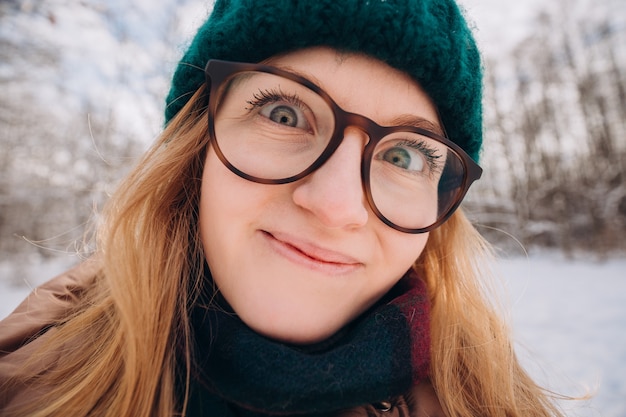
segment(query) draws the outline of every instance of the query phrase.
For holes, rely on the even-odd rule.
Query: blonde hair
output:
[[[192,354],[190,310],[203,285],[204,256],[197,232],[198,205],[202,170],[208,144],[204,89],[200,89],[167,127],[158,141],[121,185],[105,209],[104,222],[98,233],[98,254],[101,270],[80,306],[59,324],[37,359],[55,352],[62,352],[52,369],[32,378],[28,383],[48,389],[43,398],[14,414],[34,416],[100,416],[167,417],[184,413],[189,389]],[[426,249],[415,265],[427,284],[432,300],[432,381],[443,407],[449,416],[549,416],[558,414],[540,388],[524,373],[514,355],[509,335],[500,318],[490,306],[481,290],[481,264],[488,250],[483,241],[459,210],[449,221],[431,234]]]

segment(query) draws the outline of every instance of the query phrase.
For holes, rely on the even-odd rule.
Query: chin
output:
[[[323,342],[330,338],[339,331],[341,327],[337,326],[328,327],[321,329],[317,326],[309,326],[290,323],[290,325],[284,327],[272,326],[267,328],[250,326],[256,332],[266,337],[283,343],[297,345],[310,345]]]

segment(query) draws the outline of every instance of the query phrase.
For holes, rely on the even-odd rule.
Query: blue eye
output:
[[[274,122],[279,124],[288,126],[293,127],[297,127],[299,119],[297,112],[292,108],[285,105],[278,104],[276,105],[271,105],[264,108],[260,113],[265,116]]]
[[[396,168],[402,172],[416,174],[421,174],[429,176],[436,175],[441,172],[442,164],[446,162],[442,157],[440,146],[435,141],[419,136],[417,137],[403,137],[390,138],[379,143],[380,148],[375,154],[375,159],[382,161]]]
[[[423,146],[422,146],[411,141],[398,141],[381,152],[376,158],[388,163],[389,163],[398,168],[409,172],[420,173],[426,170],[426,164],[428,161],[430,169],[430,155],[424,152]]]
[[[408,149],[404,147],[395,146],[386,150],[382,155],[381,159],[405,170],[418,171],[422,171],[424,167],[424,161],[417,152]]]
[[[273,122],[283,126],[297,128],[305,130],[312,130],[305,114],[310,108],[294,94],[287,94],[280,91],[264,91],[255,94],[254,99],[247,102],[254,108],[258,108],[259,114]]]

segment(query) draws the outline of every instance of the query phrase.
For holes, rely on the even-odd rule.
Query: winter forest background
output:
[[[74,243],[84,236],[84,225],[94,220],[108,192],[158,133],[168,78],[188,39],[211,7],[199,0],[162,0],[156,8],[153,2],[112,0],[0,0],[0,141],[0,254],[14,259],[33,256],[52,257],[59,251],[75,251]],[[464,4],[471,19],[476,21],[478,39],[483,49],[486,72],[485,93],[486,143],[482,161],[486,174],[471,193],[466,209],[488,239],[508,250],[555,248],[571,254],[583,250],[599,256],[626,251],[626,46],[626,3],[622,0],[606,0],[600,4],[582,0],[562,0],[540,3],[526,0],[525,14],[533,13],[515,34],[514,16],[501,5],[511,1],[467,0]]]
[[[580,410],[575,415],[626,417],[626,336],[615,336],[626,333],[626,153],[626,0],[459,0],[476,27],[476,34],[485,58],[485,150],[481,158],[485,176],[473,188],[464,207],[479,229],[506,258],[501,267],[512,277],[525,276],[511,285],[524,287],[526,298],[517,304],[520,327],[529,329],[529,344],[542,342],[558,333],[561,339],[542,352],[547,356],[577,363],[585,359],[598,362],[600,385],[598,406]],[[189,39],[210,10],[209,0],[0,0],[0,305],[9,299],[14,306],[29,287],[63,269],[92,248],[88,236],[109,193],[159,132],[168,80]],[[572,339],[572,321],[599,334],[581,333],[581,339]],[[563,260],[560,270],[543,257],[547,252]],[[540,260],[529,265],[521,259],[528,251]],[[579,377],[593,388],[595,375]],[[596,306],[598,323],[588,318]],[[576,316],[565,312],[569,309],[586,313]],[[546,321],[560,323],[560,327],[546,327]],[[564,355],[562,346],[577,347]],[[528,276],[542,277],[542,281],[530,281]]]

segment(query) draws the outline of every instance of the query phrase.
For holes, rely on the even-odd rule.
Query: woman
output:
[[[3,412],[8,415],[248,416],[279,415],[547,416],[559,414],[541,389],[524,373],[514,355],[506,326],[482,293],[482,267],[487,261],[487,247],[457,208],[471,183],[481,176],[477,161],[482,140],[480,57],[465,20],[453,0],[358,1],[218,1],[177,68],[168,99],[165,131],[108,203],[95,254],[88,262],[45,285],[3,323],[0,368]]]

